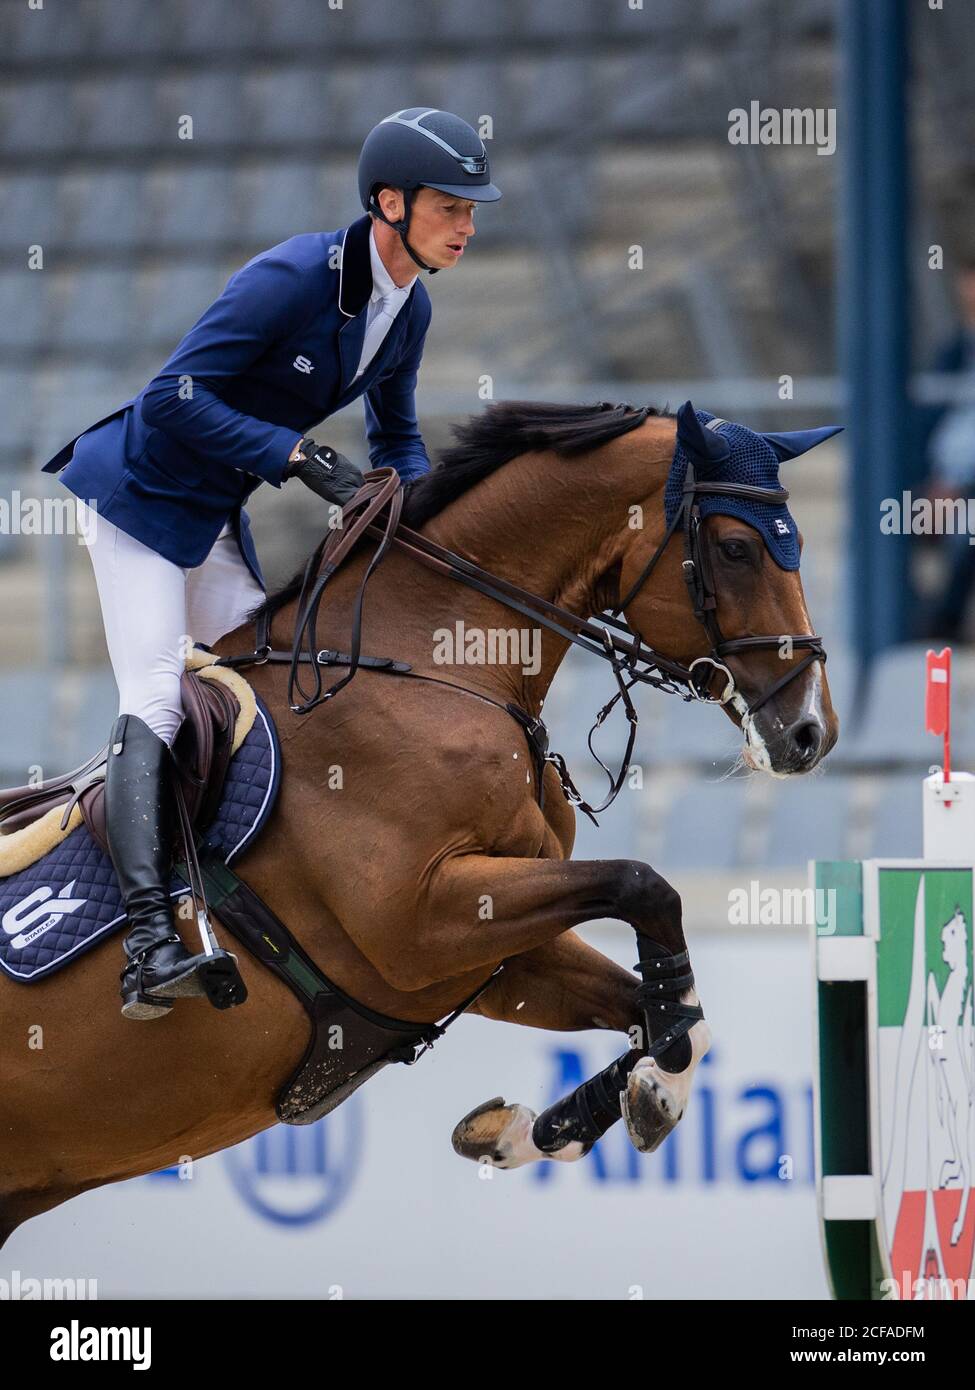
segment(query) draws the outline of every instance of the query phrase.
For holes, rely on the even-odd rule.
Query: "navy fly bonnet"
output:
[[[779,463],[795,457],[842,430],[842,425],[774,434],[759,434],[740,424],[727,421],[702,410],[695,411],[689,400],[677,413],[677,440],[664,498],[667,525],[672,522],[680,506],[688,460],[692,460],[696,477],[702,484],[711,479],[771,489],[780,489]],[[697,500],[702,518],[716,513],[737,517],[759,531],[774,562],[785,571],[799,569],[798,528],[786,504],[769,504],[750,499],[700,493]]]

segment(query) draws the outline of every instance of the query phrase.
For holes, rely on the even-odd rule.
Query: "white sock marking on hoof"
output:
[[[689,1099],[694,1072],[698,1063],[711,1047],[712,1035],[707,1020],[701,1019],[694,1024],[687,1034],[691,1044],[692,1056],[687,1068],[677,1073],[666,1071],[654,1058],[641,1058],[632,1068],[624,1098],[623,1112],[631,1142],[641,1151],[653,1152],[683,1116]],[[682,996],[682,1002],[692,1004],[700,1003],[693,987]],[[641,1105],[637,1102],[642,1090],[647,1104]]]
[[[572,1162],[583,1156],[586,1147],[578,1141],[572,1141],[556,1152],[549,1154],[540,1150],[533,1141],[532,1130],[536,1115],[534,1111],[522,1104],[507,1104],[501,1100],[493,1109],[478,1109],[458,1125],[455,1131],[455,1147],[466,1157],[478,1162],[489,1161],[496,1167],[506,1170],[547,1159],[563,1162]],[[491,1132],[495,1125],[500,1126],[495,1135]]]
[[[545,1159],[566,1162],[574,1161],[583,1155],[584,1147],[579,1141],[573,1141],[554,1153],[545,1153],[534,1144],[532,1133],[536,1113],[526,1106],[518,1104],[511,1107],[512,1116],[498,1138],[496,1149],[505,1155],[505,1160],[495,1165],[507,1168],[518,1167]]]

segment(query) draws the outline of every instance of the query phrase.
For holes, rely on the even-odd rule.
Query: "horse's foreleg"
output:
[[[407,989],[417,990],[451,977],[491,967],[498,961],[529,952],[552,941],[571,928],[604,917],[626,921],[656,946],[658,955],[675,956],[685,949],[679,894],[647,864],[628,860],[582,861],[524,859],[472,854],[445,859],[435,870],[417,908],[414,936],[400,941],[396,959],[385,961]]]
[[[643,1023],[637,999],[639,983],[635,975],[581,939],[571,929],[545,945],[506,961],[504,969],[469,1011],[489,1018],[547,1030],[568,1031],[597,1028],[629,1034]]]
[[[648,1054],[647,1063],[672,1074],[682,1072],[696,1061],[691,1031],[703,1021],[686,950],[679,893],[648,865],[631,860],[569,861],[503,858],[467,854],[447,860],[436,870],[418,914],[416,940],[403,943],[399,969],[409,968],[414,989],[533,950],[583,922],[604,917],[623,919],[635,928],[643,981],[637,993],[646,1033],[639,1043]]]
[[[635,1038],[643,1033],[637,997],[638,984],[633,975],[569,931],[545,946],[508,961],[502,973],[471,1010],[490,1018],[558,1031],[598,1028],[615,1030]],[[544,1159],[574,1160],[583,1156],[621,1116],[620,1094],[640,1053],[629,1049],[614,1063],[539,1115],[529,1108],[497,1097],[466,1115],[455,1128],[451,1141],[460,1155],[508,1169]]]
[[[469,1112],[456,1126],[452,1136],[453,1147],[458,1154],[478,1161],[489,1160],[495,1167],[512,1168],[543,1160],[574,1161],[588,1153],[594,1145],[621,1117],[630,1074],[641,1053],[630,1048],[611,1064],[538,1115],[526,1105],[506,1102],[500,1095]]]
[[[430,892],[419,943],[426,970],[453,962],[454,973],[532,950],[586,920],[606,916],[628,921],[636,931],[643,982],[629,1000],[637,1005],[643,1027],[636,1039],[641,1056],[622,1055],[603,1078],[593,1078],[589,1091],[566,1100],[566,1108],[581,1116],[586,1128],[585,1107],[598,1102],[600,1114],[592,1116],[592,1131],[616,1114],[610,1098],[622,1091],[622,1109],[632,1143],[643,1152],[654,1151],[681,1118],[688,1101],[693,1070],[710,1045],[710,1031],[704,1021],[686,952],[679,894],[647,865],[632,861],[549,861],[493,859],[478,855],[447,861]],[[505,1106],[500,1098],[468,1116],[455,1131],[455,1147],[473,1157],[494,1137]],[[530,1153],[524,1135],[530,1124],[532,1148],[537,1149],[536,1137],[554,1143],[565,1136],[564,1113],[555,1116],[535,1134],[536,1117],[525,1106],[508,1115],[520,1151]],[[564,1144],[559,1157],[577,1156],[585,1151],[583,1139],[578,1150]]]

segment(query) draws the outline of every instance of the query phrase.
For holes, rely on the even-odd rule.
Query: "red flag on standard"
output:
[[[934,735],[944,736],[948,732],[950,696],[950,674],[951,648],[945,648],[939,653],[928,650],[926,660],[926,694],[925,715],[926,731]]]

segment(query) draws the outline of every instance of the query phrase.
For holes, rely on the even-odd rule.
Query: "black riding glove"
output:
[[[285,479],[297,477],[311,490],[328,502],[343,506],[354,496],[363,483],[361,470],[348,458],[325,445],[319,445],[312,439],[306,437],[300,442],[298,459],[288,465],[284,475]]]

